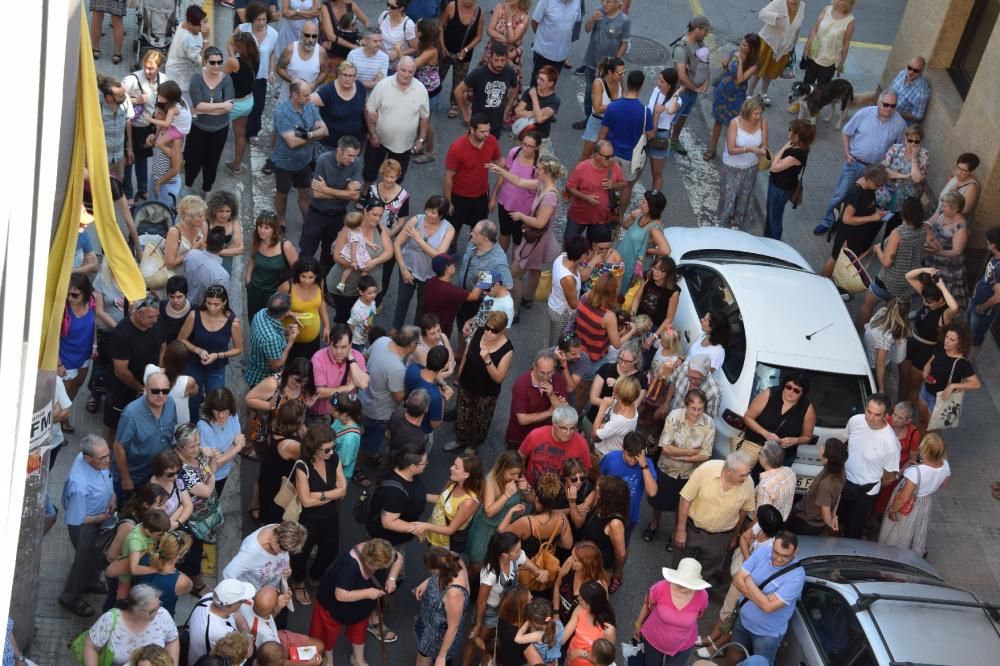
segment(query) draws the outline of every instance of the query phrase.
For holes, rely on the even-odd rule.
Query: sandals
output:
[[[458,107],[454,105],[451,105],[447,113],[447,117],[452,119],[458,117],[459,113]]]
[[[59,605],[80,617],[88,618],[95,615],[95,610],[90,604],[83,600],[79,600],[75,603],[71,603],[64,601],[60,596],[57,600]]]
[[[98,410],[99,405],[97,397],[93,395],[91,395],[86,404],[86,410],[92,414],[96,414]]]
[[[648,526],[642,533],[641,537],[643,541],[647,543],[651,543],[655,537],[655,536],[659,528],[653,528]]]
[[[702,158],[705,161],[710,161],[714,159],[716,155],[716,150],[708,150],[703,153]]]
[[[304,584],[300,584],[292,587],[292,590],[296,604],[304,606],[308,606],[313,603],[310,595]]]
[[[266,175],[272,175],[274,172],[274,165],[270,158],[267,158],[265,164],[261,170],[262,173]]]
[[[122,59],[122,55],[120,54],[114,54],[112,57],[112,63],[114,64],[118,64],[120,63]]]
[[[713,655],[718,652],[718,648],[715,642],[711,638],[710,636],[699,636],[698,641],[699,646],[695,654],[700,658],[707,659],[711,659]]]
[[[390,629],[383,624],[382,627],[382,635],[379,634],[379,625],[375,624],[369,623],[367,627],[368,633],[382,642],[387,643],[393,643],[398,640],[398,636]]]

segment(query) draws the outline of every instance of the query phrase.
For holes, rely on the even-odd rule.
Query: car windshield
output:
[[[734,263],[753,264],[769,266],[774,266],[802,271],[802,267],[794,263],[775,257],[744,251],[713,248],[693,250],[683,253],[682,260],[702,260],[721,264]]]
[[[944,585],[943,581],[927,572],[912,566],[898,562],[888,562],[882,559],[863,557],[820,556],[808,558],[804,564],[809,576],[839,583],[885,582],[923,584],[930,585]]]
[[[844,428],[851,416],[863,413],[868,393],[868,378],[860,375],[849,375],[778,366],[758,362],[755,372],[752,395],[756,395],[766,389],[776,387],[779,383],[782,376],[792,371],[803,372],[809,377],[809,398],[816,413],[816,426],[826,428]]]

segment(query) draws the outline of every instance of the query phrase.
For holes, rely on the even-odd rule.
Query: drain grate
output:
[[[665,46],[654,40],[639,36],[632,36],[630,39],[630,46],[628,51],[625,56],[625,60],[628,64],[637,65],[660,65],[664,67],[668,65],[670,60],[669,51]]]

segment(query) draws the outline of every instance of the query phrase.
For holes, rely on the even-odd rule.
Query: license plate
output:
[[[815,477],[809,477],[799,476],[796,480],[796,489],[802,491],[806,491],[811,485]]]

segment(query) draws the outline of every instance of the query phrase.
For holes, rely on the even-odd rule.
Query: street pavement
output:
[[[1000,504],[989,496],[989,485],[1000,468],[1000,456],[988,433],[1000,426],[1000,373],[996,346],[990,341],[976,366],[986,388],[968,395],[961,428],[946,434],[953,476],[951,487],[939,491],[931,519],[928,559],[949,582],[968,589],[987,600],[1000,601]],[[672,157],[666,166],[664,188],[669,204],[663,221],[670,226],[695,226],[713,223],[718,196],[718,164],[701,160],[709,130],[711,99],[706,96],[681,137],[690,157]],[[49,573],[40,580],[36,636],[30,653],[39,664],[72,664],[65,643],[89,624],[71,615],[55,603],[73,552],[61,519],[45,539],[42,570]],[[805,201],[798,210],[786,210],[784,238],[818,269],[829,248],[810,231],[823,212],[841,168],[840,140],[832,126],[821,121],[805,177]],[[648,75],[642,98],[645,102],[656,73],[667,64],[668,44],[676,38],[699,5],[695,0],[634,0],[632,8],[633,48],[626,60],[630,68],[641,67]],[[845,73],[858,90],[875,88],[888,52],[878,44],[891,44],[904,2],[891,0],[872,7],[859,3],[857,31]],[[626,639],[646,589],[673,560],[663,549],[671,522],[668,516],[654,544],[633,537],[623,586],[613,597],[620,640]],[[544,304],[521,312],[521,322],[509,331],[515,350],[514,363],[497,407],[489,437],[478,452],[487,468],[502,450],[510,401],[509,386],[515,377],[529,368],[535,351],[543,347],[548,328]],[[404,182],[416,207],[441,189],[444,155],[448,145],[465,131],[460,122],[446,118],[443,93],[431,117],[435,127],[437,160],[429,165],[411,165]],[[239,196],[245,236],[249,238],[257,212],[273,208],[273,179],[259,173],[269,144],[262,132],[261,147],[251,151],[252,176],[235,179],[220,170],[216,189],[229,189]],[[400,634],[400,641],[388,647],[388,658],[410,662],[415,654],[411,626],[417,606],[409,591],[422,580],[421,545],[407,546],[407,577],[385,621]],[[219,542],[219,562],[224,563],[238,548],[240,537],[257,528],[245,514],[256,470],[254,464],[240,458],[239,480],[229,483],[223,501],[227,519]],[[557,90],[563,102],[551,139],[556,155],[570,169],[579,155],[579,135],[569,124],[582,117],[583,79],[564,69]],[[733,48],[743,33],[759,29],[756,13],[763,1],[750,8],[738,0],[717,0],[705,9],[715,26],[716,58]],[[445,423],[435,436],[436,445],[423,480],[431,493],[444,486],[453,456],[440,452],[440,445],[454,438],[453,423]],[[778,80],[771,85],[772,109],[767,112],[772,150],[782,145],[789,116],[784,109],[790,81]],[[340,541],[343,550],[366,537],[349,512],[359,492],[352,484],[341,512]],[[100,431],[99,419],[81,409],[88,395],[83,389],[73,410],[78,434],[68,438],[72,448],[86,432]],[[51,475],[50,495],[57,499],[75,449],[69,448],[61,454]],[[302,221],[292,195],[288,212],[288,237],[297,242]],[[232,19],[229,11],[216,4],[215,35],[227,36]],[[308,627],[311,607],[292,613],[291,628],[304,632]],[[387,295],[379,324],[387,327],[395,302],[394,286]],[[241,363],[234,363],[230,372],[230,386],[242,395]],[[808,8],[803,37],[814,20],[821,4],[813,1]],[[585,38],[574,45],[570,59],[578,65],[586,46]],[[190,596],[179,608],[175,618],[182,623],[194,600]],[[933,168],[947,168],[954,156],[933,156]],[[336,663],[346,663],[348,649],[342,641],[335,652]],[[97,71],[113,72],[106,49]],[[360,3],[373,19],[380,13],[371,0]],[[758,212],[762,210],[766,179],[760,176]],[[640,197],[650,177],[645,174],[632,199]],[[368,659],[377,660],[377,643],[370,639]],[[230,292],[236,300],[242,296],[237,277]],[[711,610],[701,622],[706,631],[715,615]],[[238,257],[233,276],[242,274],[242,262]],[[502,150],[511,146],[509,134],[503,135]],[[459,244],[464,248],[468,232],[464,229]],[[530,34],[524,45],[530,59]],[[563,224],[565,214],[560,211],[557,229]],[[645,504],[640,527],[648,520]],[[132,70],[120,65],[118,75]],[[759,215],[756,232],[763,226]]]

